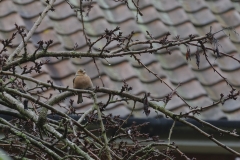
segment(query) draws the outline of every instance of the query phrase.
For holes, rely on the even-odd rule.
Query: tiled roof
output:
[[[204,35],[210,31],[210,25],[213,32],[220,30],[223,27],[233,26],[237,32],[240,32],[240,3],[233,0],[147,0],[138,2],[143,16],[138,16],[138,21],[136,21],[136,9],[133,4],[129,1],[129,9],[125,4],[111,0],[97,0],[93,5],[88,17],[84,16],[84,20],[86,29],[86,33],[89,38],[96,39],[103,33],[106,28],[112,29],[119,25],[125,35],[135,30],[134,39],[143,40],[148,40],[147,29],[156,39],[160,39],[169,31],[173,37],[179,34],[181,38],[187,38],[189,34],[198,35]],[[227,95],[231,89],[221,77],[216,73],[212,69],[203,56],[200,57],[200,66],[198,70],[194,57],[187,62],[185,57],[186,51],[186,46],[180,46],[171,48],[171,56],[165,49],[155,54],[143,54],[139,57],[144,65],[145,65],[154,72],[172,87],[175,88],[179,83],[183,83],[177,90],[180,95],[193,107],[197,106],[200,107],[211,104],[220,98],[220,93]],[[87,46],[83,34],[83,29],[79,19],[76,16],[74,12],[64,0],[57,0],[54,6],[55,12],[49,12],[28,43],[28,52],[34,51],[38,41],[42,40],[46,41],[52,38],[53,42],[49,50],[56,51],[71,50],[76,42],[78,45],[78,51],[87,51]],[[132,93],[138,95],[142,95],[146,91],[151,92],[151,98],[162,98],[172,91],[130,57],[128,56],[108,59],[95,59],[99,69],[100,75],[106,87],[113,89],[121,89],[124,79],[133,88]],[[14,24],[30,29],[44,8],[44,4],[40,1],[30,0],[4,0],[0,5],[0,39],[8,39],[15,30]],[[92,58],[76,58],[66,59],[46,58],[43,60],[50,59],[50,63],[44,66],[41,74],[34,73],[30,75],[42,81],[52,80],[57,85],[72,87],[72,80],[77,69],[84,68],[92,79],[94,86],[103,86]],[[239,90],[240,86],[240,65],[238,62],[226,57],[215,58],[213,54],[209,53],[209,58],[215,69],[227,78],[230,84]],[[236,120],[240,119],[240,101],[239,98],[235,101],[229,101],[222,105],[218,105],[203,112],[200,116],[204,119],[209,119],[216,120],[224,118],[231,120]],[[240,59],[240,37],[235,34],[231,34],[230,38],[221,31],[216,37],[221,45],[220,51]],[[129,114],[133,105],[133,101],[128,104],[122,102],[110,104],[105,113],[121,114],[121,116],[125,116]],[[166,108],[176,113],[189,111],[189,108],[176,96],[167,104]],[[84,98],[84,102],[80,104],[73,103],[78,113],[82,113],[90,107],[92,103],[92,99]],[[143,112],[143,105],[137,103],[134,114],[135,117],[146,118]],[[108,99],[108,94],[100,94],[99,101],[106,102]],[[77,102],[77,96],[73,96],[65,100],[65,105],[70,106],[69,102],[70,98]],[[51,90],[42,92],[47,98],[50,93],[57,94],[57,91]],[[18,35],[12,44],[17,47],[21,39]],[[94,49],[101,48],[105,42],[101,42],[96,45]],[[157,116],[156,111],[152,110],[149,117],[153,117]],[[196,52],[196,47],[190,47],[192,55]],[[77,5],[78,0],[72,0],[73,4]],[[14,50],[9,48],[9,53]],[[62,112],[67,110],[61,108]],[[114,48],[114,44],[109,46]],[[34,85],[29,82],[29,86]],[[161,101],[156,103],[163,104]]]

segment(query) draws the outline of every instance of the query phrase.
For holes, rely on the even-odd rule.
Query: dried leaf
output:
[[[143,99],[144,108],[144,112],[146,115],[147,116],[150,114],[149,105],[147,97],[147,93],[145,93],[145,95]]]
[[[191,61],[190,52],[190,48],[187,46],[186,59],[186,60],[190,59]]]
[[[196,55],[196,63],[198,67],[199,70],[200,58],[199,50],[197,49],[196,53],[195,57]]]
[[[215,51],[217,54],[217,58],[221,57],[219,51],[218,47],[217,46]]]

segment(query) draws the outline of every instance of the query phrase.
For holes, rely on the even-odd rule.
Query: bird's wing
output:
[[[73,82],[74,84],[74,81],[76,77],[74,77]]]

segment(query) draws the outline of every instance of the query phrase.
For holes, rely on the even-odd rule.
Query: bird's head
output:
[[[77,75],[84,75],[86,73],[85,70],[81,69],[79,69],[76,74]]]

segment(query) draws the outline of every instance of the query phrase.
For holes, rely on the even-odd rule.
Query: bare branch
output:
[[[20,44],[15,50],[9,57],[8,59],[8,63],[12,62],[13,59],[15,55],[19,54],[23,48],[25,43],[29,42],[28,41],[31,37],[35,31],[41,23],[44,18],[48,12],[50,10],[51,10],[53,5],[56,0],[51,0],[47,5],[46,7],[40,15],[36,22],[35,22],[33,26],[24,39],[25,40],[20,43]]]

